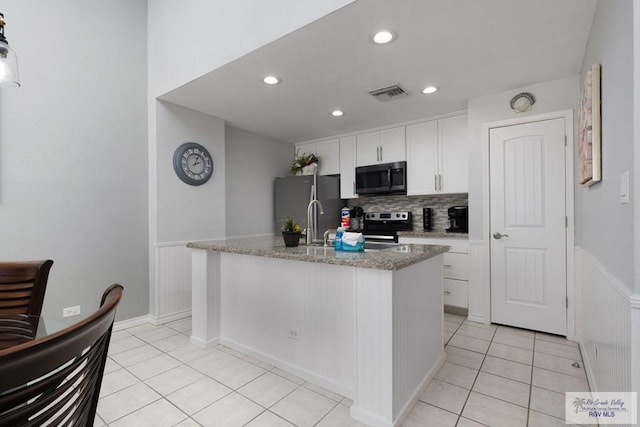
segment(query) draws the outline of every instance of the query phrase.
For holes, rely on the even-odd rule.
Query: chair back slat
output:
[[[63,330],[45,337],[26,342],[0,351],[0,427],[56,425],[80,426],[91,425],[94,419],[117,305],[120,300],[123,288],[119,285],[113,285],[104,292],[101,307],[89,317]]]
[[[40,315],[42,308],[49,272],[53,263],[50,259],[45,261],[32,261],[0,262],[0,314],[21,314]]]

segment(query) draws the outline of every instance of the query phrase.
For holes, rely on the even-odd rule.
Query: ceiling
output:
[[[509,90],[536,83],[569,77],[579,73],[595,9],[595,0],[358,0],[332,13],[164,95],[161,99],[225,119],[231,126],[290,142],[297,142],[337,135],[466,109],[468,99]],[[382,103],[367,93],[372,90],[392,85],[399,83],[410,93],[409,97]],[[398,38],[386,45],[375,45],[371,40],[373,33],[382,28],[394,30]],[[266,74],[276,75],[283,81],[270,87],[261,82]],[[420,93],[426,85],[436,85],[440,90],[431,96]],[[329,113],[338,107],[345,115],[337,119]]]

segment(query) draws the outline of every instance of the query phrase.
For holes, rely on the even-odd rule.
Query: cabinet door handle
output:
[[[353,187],[352,194],[354,194],[355,196],[356,192],[356,184],[354,180],[353,182]]]
[[[434,190],[437,191],[438,191],[438,178],[437,174],[435,175],[434,176]]]
[[[438,188],[439,186],[438,190],[441,191],[442,191],[442,175],[438,174]]]
[[[383,148],[384,147],[380,146],[380,161],[383,161]]]
[[[450,291],[443,291],[445,295],[451,295],[452,292]]]
[[[444,264],[444,268],[448,268],[450,269],[453,267],[451,266],[452,265]]]
[[[380,148],[378,145],[376,148],[376,161],[380,161]]]

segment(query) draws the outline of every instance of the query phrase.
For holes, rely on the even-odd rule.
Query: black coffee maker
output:
[[[453,206],[448,209],[449,228],[446,229],[446,232],[468,233],[468,206]]]

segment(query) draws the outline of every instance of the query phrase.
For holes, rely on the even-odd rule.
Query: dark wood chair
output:
[[[89,426],[93,425],[117,305],[120,300],[123,289],[121,285],[116,284],[109,287],[103,294],[100,308],[89,317],[56,333],[40,338],[0,351],[0,426],[4,427],[49,425],[54,426]]]
[[[25,314],[35,316],[39,316],[41,313],[49,272],[53,263],[52,259],[47,261],[0,262],[0,314]]]

